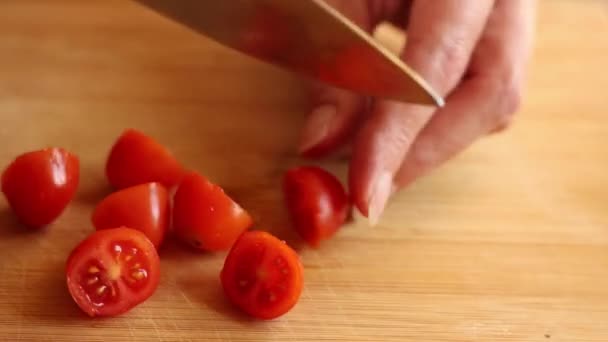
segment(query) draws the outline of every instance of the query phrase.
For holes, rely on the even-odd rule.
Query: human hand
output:
[[[354,203],[361,213],[369,218],[372,225],[376,224],[392,194],[451,158],[482,136],[505,129],[519,106],[527,63],[531,51],[536,5],[536,0],[326,0],[370,33],[381,22],[390,21],[407,29],[407,43],[400,55],[402,59],[432,85],[446,100],[446,106],[438,109],[425,106],[365,98],[343,90],[323,86],[315,91],[312,110],[302,134],[300,152],[305,155],[317,157],[323,156],[353,138],[349,177],[349,186]]]

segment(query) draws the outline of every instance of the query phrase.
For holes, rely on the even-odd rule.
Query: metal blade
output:
[[[393,54],[384,48],[369,35],[334,9],[321,0],[135,0],[172,19],[222,44],[259,59],[324,83],[365,95],[413,103],[443,106],[443,99],[418,75]]]

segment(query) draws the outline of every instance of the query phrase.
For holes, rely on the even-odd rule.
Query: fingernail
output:
[[[391,173],[385,172],[378,177],[375,182],[369,199],[368,218],[369,224],[373,227],[377,225],[382,214],[388,202],[390,196],[393,190],[393,178]]]
[[[329,133],[331,123],[336,114],[336,107],[333,105],[322,105],[316,109],[311,113],[307,123],[303,130],[302,136],[299,148],[299,152],[302,153],[312,149],[323,141]]]

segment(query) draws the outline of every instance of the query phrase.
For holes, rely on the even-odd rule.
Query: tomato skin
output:
[[[196,248],[208,251],[219,251],[228,250],[240,235],[252,225],[252,218],[243,208],[229,197],[221,187],[212,183],[200,174],[192,172],[185,176],[178,187],[174,197],[173,210],[173,231],[177,237]]]
[[[167,148],[162,145],[155,140],[139,131],[132,129],[128,129],[120,136],[113,146],[109,154],[106,165],[106,175],[109,182],[115,189],[121,189],[141,184],[152,182],[158,182],[169,188],[176,185],[184,174],[184,170],[182,166]]]
[[[351,205],[347,194],[344,188],[337,178],[322,168],[314,166],[305,166],[291,169],[286,172],[283,183],[283,188],[290,217],[298,234],[311,246],[316,248],[320,245],[321,241],[331,238],[346,221],[350,213]]]
[[[169,195],[167,190],[162,184],[152,182],[123,189],[111,194],[102,200],[97,206],[92,216],[92,220],[93,224],[97,230],[114,228],[124,226],[130,227],[143,232],[158,250],[164,239],[169,226],[170,210]]]
[[[278,318],[291,310],[298,303],[303,287],[303,266],[297,253],[283,241],[266,232],[260,231],[250,231],[242,234],[231,249],[225,261],[220,277],[224,293],[231,302],[246,313],[256,318],[267,320]]]
[[[41,228],[51,223],[60,216],[74,196],[78,187],[80,174],[78,157],[62,148],[49,148],[25,153],[16,158],[5,170],[2,175],[2,191],[15,214],[22,223],[32,228]]]
[[[124,227],[96,231],[79,243],[69,255],[66,265],[66,279],[68,289],[72,297],[81,310],[92,317],[103,317],[116,316],[129,311],[149,298],[155,291],[159,284],[160,270],[160,261],[155,248],[145,235],[139,231]]]

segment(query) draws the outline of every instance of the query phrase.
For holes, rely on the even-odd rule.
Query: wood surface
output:
[[[15,222],[4,199],[0,199],[0,341],[460,341],[608,341],[608,55],[608,2],[588,0],[541,0],[536,49],[524,103],[513,128],[502,134],[484,138],[462,155],[398,195],[375,229],[359,218],[317,251],[301,245],[288,224],[278,183],[285,168],[305,163],[294,151],[307,106],[303,82],[293,76],[229,51],[126,0],[1,0],[0,5],[0,166],[6,165],[20,152],[56,144],[72,150],[82,158],[82,181],[76,199],[56,223],[45,232],[27,232]],[[225,255],[196,253],[172,242],[162,250],[162,281],[154,297],[123,317],[93,321],[83,315],[71,300],[65,285],[64,264],[69,251],[91,231],[90,216],[93,206],[109,191],[103,174],[104,160],[112,142],[127,126],[141,129],[170,147],[179,158],[223,186],[256,216],[258,229],[268,229],[296,246],[304,259],[306,284],[301,301],[290,314],[271,322],[253,322],[226,303],[217,278]],[[345,179],[346,159],[338,157],[319,162]]]

